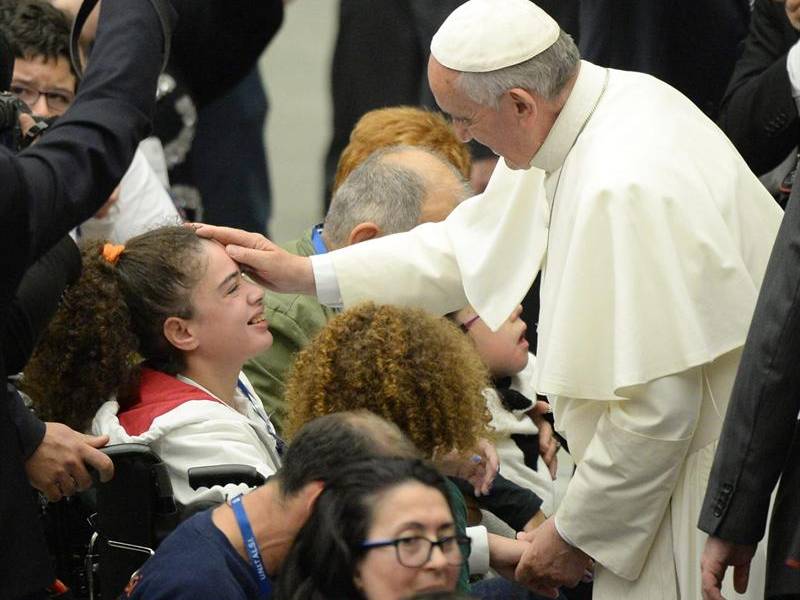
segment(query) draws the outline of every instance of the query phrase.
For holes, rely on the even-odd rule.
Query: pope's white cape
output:
[[[551,218],[541,170],[512,171],[500,162],[485,192],[462,203],[444,223],[423,225],[409,232],[346,248],[331,255],[345,306],[367,299],[423,307],[442,315],[470,302],[490,327],[497,329],[528,290],[546,254],[542,290],[536,382],[537,392],[580,398],[615,399],[622,389],[709,362],[744,343],[759,286],[782,213],[721,132],[697,110],[687,110],[681,94],[650,77],[612,71],[614,80],[557,174],[548,176],[552,187],[560,175]],[[601,77],[600,68],[584,62],[585,79]],[[629,104],[631,120],[618,119]]]

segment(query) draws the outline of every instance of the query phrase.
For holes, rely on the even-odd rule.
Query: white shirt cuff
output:
[[[471,549],[468,564],[470,575],[480,575],[488,572],[490,565],[490,557],[488,537],[488,533],[485,526],[478,525],[466,528],[466,533],[471,541]]]
[[[577,547],[565,533],[559,525],[558,517],[556,515],[554,518],[554,525],[556,530],[562,539],[569,545],[573,547]]]
[[[791,48],[788,53],[786,66],[790,83],[792,90],[792,95],[800,110],[800,41],[797,41]]]
[[[315,283],[317,299],[322,304],[334,308],[342,308],[343,304],[338,281],[331,257],[327,254],[321,254],[310,256]]]

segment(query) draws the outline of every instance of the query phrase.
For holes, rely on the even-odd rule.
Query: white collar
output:
[[[610,70],[582,60],[575,84],[558,116],[539,150],[532,159],[530,165],[550,173],[561,168],[569,152],[594,111],[606,87]]]

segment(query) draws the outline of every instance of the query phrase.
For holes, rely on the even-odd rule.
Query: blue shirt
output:
[[[191,517],[170,534],[132,580],[122,598],[132,600],[243,600],[258,597],[258,583],[250,566],[233,547],[225,536],[211,521],[212,508]]]

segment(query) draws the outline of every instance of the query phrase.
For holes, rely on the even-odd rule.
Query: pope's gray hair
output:
[[[574,72],[580,58],[578,49],[570,35],[561,30],[558,40],[546,50],[530,59],[521,63],[489,72],[461,72],[456,80],[456,85],[472,100],[482,105],[497,109],[501,95],[512,88],[521,88],[534,93],[548,100],[555,98],[562,90]]]
[[[402,145],[397,145],[374,152],[350,174],[334,194],[324,224],[324,230],[327,238],[335,248],[346,246],[351,229],[364,222],[373,222],[381,229],[381,233],[386,235],[410,230],[418,224],[426,191],[426,184],[422,176],[415,171],[396,162],[383,160],[388,156],[411,150],[423,150]]]

